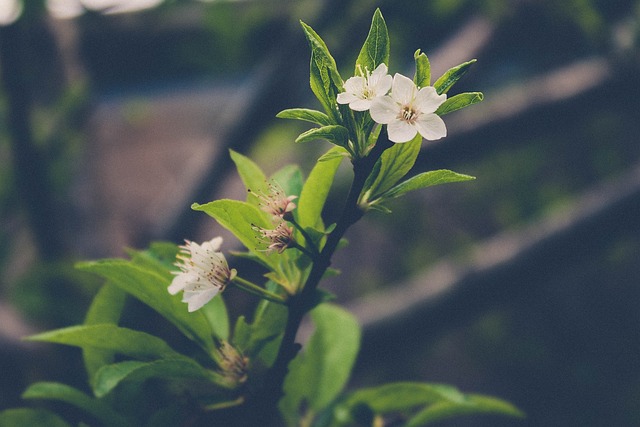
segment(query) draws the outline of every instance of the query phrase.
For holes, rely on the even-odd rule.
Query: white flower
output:
[[[345,92],[337,94],[337,102],[340,104],[348,104],[351,109],[357,111],[365,111],[370,109],[373,99],[386,95],[390,89],[392,84],[392,77],[387,74],[388,70],[386,64],[382,63],[372,72],[365,70],[362,76],[355,76],[350,78],[345,81],[344,86]]]
[[[192,312],[198,310],[223,290],[236,274],[236,269],[229,269],[227,262],[223,254],[219,251],[222,241],[222,237],[217,237],[200,245],[187,240],[185,245],[181,246],[175,265],[180,268],[181,272],[175,272],[176,276],[168,288],[169,293],[173,295],[184,290],[182,302],[188,303],[188,311]]]
[[[370,113],[373,120],[378,123],[387,125],[388,138],[393,142],[400,143],[410,141],[419,132],[426,140],[436,140],[446,136],[447,130],[444,121],[434,113],[446,99],[446,94],[438,95],[434,87],[430,86],[418,89],[412,80],[400,74],[395,74],[390,95],[374,99],[370,109]]]

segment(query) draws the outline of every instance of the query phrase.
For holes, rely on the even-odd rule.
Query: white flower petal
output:
[[[366,79],[361,76],[355,76],[346,80],[343,85],[345,92],[352,93],[358,95],[359,93],[362,97],[363,90],[366,86]]]
[[[349,103],[349,107],[353,110],[358,111],[364,111],[369,110],[372,103],[372,101],[368,99],[359,99]]]
[[[191,312],[198,310],[216,296],[219,292],[219,288],[211,288],[206,290],[198,292],[185,292],[183,298],[183,302],[188,303],[188,311]]]
[[[385,75],[378,79],[374,82],[370,82],[370,86],[371,86],[376,97],[383,96],[388,93],[392,86],[393,78],[389,75]]]
[[[400,74],[396,73],[393,78],[391,97],[393,98],[393,100],[403,105],[411,104],[415,96],[417,90],[416,86],[412,80]]]
[[[202,244],[202,248],[206,250],[207,251],[219,252],[221,246],[223,242],[223,238],[218,236]]]
[[[415,108],[419,111],[424,114],[432,113],[436,111],[439,106],[445,101],[447,97],[446,94],[438,95],[434,87],[430,86],[420,89],[416,96],[415,103]]]
[[[402,143],[407,142],[414,138],[418,131],[417,128],[406,122],[401,120],[394,120],[387,125],[387,131],[389,140],[395,143]]]
[[[376,98],[372,101],[370,108],[370,114],[372,119],[376,122],[382,124],[387,124],[396,119],[400,112],[400,108],[396,102],[392,98],[388,96]]]
[[[430,140],[436,140],[446,136],[447,132],[445,123],[438,115],[434,114],[423,114],[416,120],[415,125],[419,132],[425,139]]]
[[[349,104],[360,99],[353,94],[348,92],[342,92],[337,95],[337,102],[340,104]]]
[[[168,288],[168,292],[172,295],[174,295],[183,290],[187,285],[190,282],[197,279],[197,276],[189,274],[181,273],[173,278],[172,282]]]

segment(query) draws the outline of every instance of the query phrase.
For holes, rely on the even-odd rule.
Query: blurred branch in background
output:
[[[536,292],[529,287],[535,283],[544,283],[549,276],[556,276],[564,269],[571,269],[574,262],[581,262],[593,255],[592,248],[601,246],[602,240],[632,232],[640,226],[640,164],[615,179],[599,185],[587,191],[561,210],[521,230],[504,233],[474,246],[462,262],[444,259],[421,274],[413,276],[409,281],[395,284],[384,291],[365,296],[347,305],[350,311],[357,316],[364,330],[364,345],[381,349],[381,343],[391,339],[401,331],[419,328],[431,341],[444,332],[490,308],[523,293]],[[365,351],[362,357],[378,358],[379,353],[375,351]]]

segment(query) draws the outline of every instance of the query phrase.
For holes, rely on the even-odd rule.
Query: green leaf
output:
[[[257,307],[254,314],[253,323],[248,323],[244,316],[239,317],[234,328],[233,343],[244,355],[252,359],[258,355],[266,346],[275,341],[279,343],[285,327],[288,313],[286,307],[278,304],[263,300]],[[271,366],[274,361],[275,355],[266,354],[262,354],[261,358],[263,362],[267,367]]]
[[[462,93],[449,98],[437,109],[435,113],[441,116],[466,107],[480,102],[484,99],[484,95],[480,92],[465,92],[467,93]]]
[[[321,156],[318,160],[318,162],[320,162],[327,161],[332,159],[339,158],[341,159],[349,156],[349,153],[345,148],[341,147],[333,147],[337,149],[334,150],[330,150]]]
[[[414,53],[414,57],[416,66],[416,71],[414,77],[414,83],[420,88],[426,87],[430,86],[431,76],[430,63],[428,58],[426,54],[420,52],[420,48]]]
[[[287,165],[272,174],[270,179],[275,182],[280,186],[287,196],[295,195],[299,197],[304,182],[304,178],[301,169],[296,165]]]
[[[360,341],[360,329],[356,319],[351,314],[339,307],[331,304],[321,304],[311,312],[316,329],[306,346],[289,365],[289,373],[285,380],[284,387],[285,395],[278,405],[289,426],[299,425],[300,418],[308,418],[309,414],[300,414],[301,410],[305,408],[312,414],[321,410],[331,403],[342,391],[349,377],[358,352]]]
[[[356,62],[355,75],[359,75],[362,71],[367,70],[371,72],[381,63],[389,64],[389,37],[387,27],[384,19],[379,9],[376,9],[373,16],[369,33],[362,47]],[[360,66],[362,69],[358,70]]]
[[[132,426],[134,425],[117,413],[104,402],[98,399],[93,398],[78,390],[68,385],[52,382],[39,382],[33,384],[26,389],[21,398],[28,399],[44,399],[61,401],[72,405],[90,414],[98,419],[103,425],[112,426]]]
[[[338,125],[330,125],[311,129],[299,135],[294,142],[299,143],[303,143],[319,139],[325,139],[332,143],[341,147],[346,147],[349,139],[348,131],[345,127]]]
[[[315,110],[300,108],[294,108],[292,109],[287,109],[282,111],[276,115],[277,118],[290,119],[295,119],[309,122],[324,126],[332,124],[331,119],[326,114],[319,111]]]
[[[276,254],[268,254],[264,251],[256,251],[256,233],[252,228],[252,224],[267,229],[274,227],[267,219],[267,214],[258,209],[257,207],[248,203],[229,199],[221,199],[201,205],[196,203],[192,204],[192,209],[205,212],[216,220],[222,226],[233,233],[247,249],[252,252],[267,265],[275,270],[279,270]]]
[[[309,44],[311,50],[310,73],[310,86],[313,92],[324,108],[327,114],[335,120],[339,119],[336,112],[336,104],[337,88],[342,88],[343,82],[338,72],[335,61],[324,42],[312,28],[303,22],[301,22],[302,27]]]
[[[230,323],[227,308],[222,295],[218,295],[200,309],[205,316],[211,328],[213,335],[220,339],[228,340],[230,329]]]
[[[64,427],[71,427],[71,425],[57,415],[48,411],[43,409],[25,408],[13,408],[0,412],[0,427],[25,427],[29,426]]]
[[[322,231],[324,228],[321,216],[322,211],[337,170],[341,162],[343,157],[326,158],[331,152],[338,153],[344,152],[339,147],[335,147],[323,156],[326,160],[318,161],[310,173],[304,185],[299,199],[297,216],[299,224],[304,228],[311,227]]]
[[[95,273],[105,278],[118,287],[152,308],[177,327],[183,334],[206,350],[211,350],[215,348],[211,333],[211,329],[203,313],[199,311],[189,313],[179,295],[170,295],[167,290],[170,281],[165,277],[136,265],[129,261],[117,259],[78,263],[78,268]]]
[[[249,158],[233,150],[229,150],[231,158],[235,164],[238,172],[244,184],[246,189],[256,192],[268,192],[268,184],[266,176],[258,165]],[[247,200],[254,205],[258,205],[258,199],[250,195]]]
[[[149,334],[131,329],[121,327],[111,324],[90,325],[73,326],[46,332],[28,337],[29,341],[42,341],[80,347],[91,347],[105,350],[135,358],[146,360],[150,360],[158,358],[176,358],[185,357],[170,348],[166,342],[159,338]]]
[[[438,94],[448,93],[447,92],[468,70],[470,66],[478,60],[474,59],[473,60],[463,63],[450,69],[441,76],[434,84],[434,86]]]
[[[126,298],[126,293],[114,285],[107,282],[103,285],[94,298],[90,306],[84,321],[84,325],[91,325],[105,323],[117,324],[119,322]],[[114,351],[92,348],[83,348],[82,353],[86,372],[91,382],[95,373],[102,365],[113,363]]]
[[[360,404],[365,404],[369,407],[377,414],[383,414],[406,411],[418,407],[442,401],[453,401],[458,402],[464,400],[464,395],[454,387],[446,385],[410,382],[398,382],[370,388],[361,389],[350,394],[345,403],[348,407],[353,408]]]
[[[131,261],[135,264],[145,269],[156,273],[171,281],[174,276],[171,271],[177,269],[174,265],[179,249],[176,244],[168,242],[153,242],[148,249],[140,251],[136,250],[128,250],[127,254],[131,257]]]
[[[185,379],[205,381],[211,382],[213,378],[212,372],[206,370],[192,359],[186,358],[181,359],[165,359],[149,362],[127,361],[105,366],[98,371],[96,375],[96,386],[94,391],[97,397],[102,397],[106,395],[118,385],[124,381],[133,381],[140,382],[151,378],[158,379]]]
[[[407,192],[432,186],[448,183],[466,181],[475,179],[475,177],[458,173],[448,170],[436,170],[422,173],[414,176],[390,189],[379,196],[379,200],[385,200],[401,196]]]
[[[464,401],[442,401],[434,404],[421,411],[409,420],[405,427],[418,427],[428,425],[441,420],[468,415],[487,414],[501,415],[521,418],[525,416],[520,410],[513,405],[503,400],[492,397],[480,395],[471,394],[465,396]]]
[[[362,200],[367,201],[374,200],[404,177],[413,166],[421,148],[422,138],[418,133],[412,140],[401,144],[395,144],[390,148],[384,151],[372,173],[368,178],[361,196]]]

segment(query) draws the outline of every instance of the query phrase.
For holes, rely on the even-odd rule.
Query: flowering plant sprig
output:
[[[414,56],[416,71],[412,79],[397,73],[389,75],[389,35],[382,14],[376,9],[367,38],[356,60],[354,75],[344,82],[325,43],[309,25],[301,23],[311,50],[310,87],[324,111],[301,108],[283,110],[277,117],[313,122],[316,127],[298,136],[297,143],[323,138],[336,146],[321,156],[306,178],[297,166],[286,166],[268,178],[257,164],[243,154],[229,152],[248,193],[245,201],[225,199],[191,205],[194,210],[205,212],[233,234],[247,250],[232,254],[257,262],[265,272],[261,285],[245,279],[228,262],[219,236],[200,244],[188,241],[182,246],[158,242],[145,251],[130,251],[131,260],[106,260],[82,263],[79,268],[104,276],[106,283],[95,298],[84,325],[46,332],[30,339],[80,346],[94,398],[66,385],[38,383],[29,388],[24,397],[62,399],[87,411],[103,425],[126,426],[224,425],[231,426],[319,426],[384,425],[384,416],[393,413],[408,426],[422,426],[447,417],[478,413],[521,416],[520,410],[500,399],[461,392],[450,386],[413,382],[396,383],[344,392],[359,349],[360,329],[353,315],[328,301],[333,297],[318,286],[325,276],[338,273],[330,268],[334,253],[343,245],[345,231],[373,209],[389,212],[388,204],[410,191],[446,183],[470,180],[474,177],[447,170],[425,171],[404,179],[416,162],[424,139],[435,140],[446,136],[445,114],[483,100],[479,91],[448,96],[449,89],[465,74],[474,60],[453,67],[431,85],[429,58],[418,50]],[[193,345],[176,351],[163,339],[149,333],[118,326],[127,295],[147,305],[180,331]],[[353,179],[341,213],[335,223],[327,225],[321,215],[339,166],[346,157],[352,163]],[[232,286],[260,298],[252,318],[240,315],[232,326],[222,292]],[[162,398],[173,403],[157,410],[157,399],[140,386],[150,379],[171,383]],[[301,322],[309,313],[316,329],[302,351],[296,339]]]

